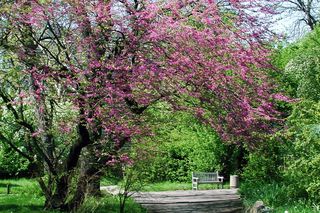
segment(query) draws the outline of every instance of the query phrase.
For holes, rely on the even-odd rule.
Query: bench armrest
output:
[[[193,177],[192,180],[192,182],[198,182],[199,178],[197,177]]]
[[[223,182],[224,177],[220,176],[218,176],[218,180],[219,182]]]

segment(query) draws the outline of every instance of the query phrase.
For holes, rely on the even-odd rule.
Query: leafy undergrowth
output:
[[[285,184],[281,183],[261,184],[243,183],[240,189],[240,193],[244,201],[244,205],[248,208],[252,207],[256,201],[260,200],[264,202],[265,205],[271,207],[275,213],[283,213],[287,210],[290,213],[309,213],[320,212],[320,206],[303,200],[298,200],[293,198],[289,195],[287,186]]]

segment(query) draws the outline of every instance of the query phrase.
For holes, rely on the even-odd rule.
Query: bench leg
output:
[[[198,184],[196,183],[192,183],[192,190],[198,190]]]
[[[198,178],[193,178],[192,181],[192,190],[198,190]]]

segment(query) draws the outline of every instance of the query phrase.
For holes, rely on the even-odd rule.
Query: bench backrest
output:
[[[198,181],[201,182],[207,182],[218,181],[218,176],[219,178],[218,172],[193,172],[192,175],[193,178],[198,178]]]

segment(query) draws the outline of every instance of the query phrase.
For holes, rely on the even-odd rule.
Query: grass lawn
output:
[[[190,190],[192,189],[192,185],[190,181],[190,183],[170,182],[162,182],[158,183],[148,184],[142,188],[142,191],[166,191],[185,190]],[[199,190],[205,190],[218,189],[218,184],[200,184],[199,186]],[[228,183],[224,183],[224,189],[230,188]]]
[[[0,212],[7,213],[14,213],[16,212],[27,213],[50,212],[48,211],[43,211],[44,198],[41,194],[39,187],[36,181],[31,179],[11,179],[9,180],[0,180]],[[7,194],[7,184],[10,184],[10,194]],[[50,211],[53,212],[55,211]]]
[[[0,180],[0,212],[3,213],[58,213],[58,211],[44,211],[43,208],[45,198],[43,197],[39,187],[36,181],[31,179],[10,179],[8,180]],[[88,198],[86,202],[78,212],[81,213],[119,213],[119,202],[118,198],[110,195],[105,195],[100,198]],[[126,213],[145,213],[146,211],[140,207],[140,205],[136,204],[133,200],[129,199],[126,206]],[[7,184],[10,183],[11,187],[10,194],[7,194]]]
[[[7,213],[17,213],[15,212],[27,213],[50,212],[48,211],[43,211],[43,207],[44,199],[43,197],[33,196],[33,195],[13,194],[7,195],[1,194],[0,197],[0,212]],[[52,212],[54,211],[49,211]]]

